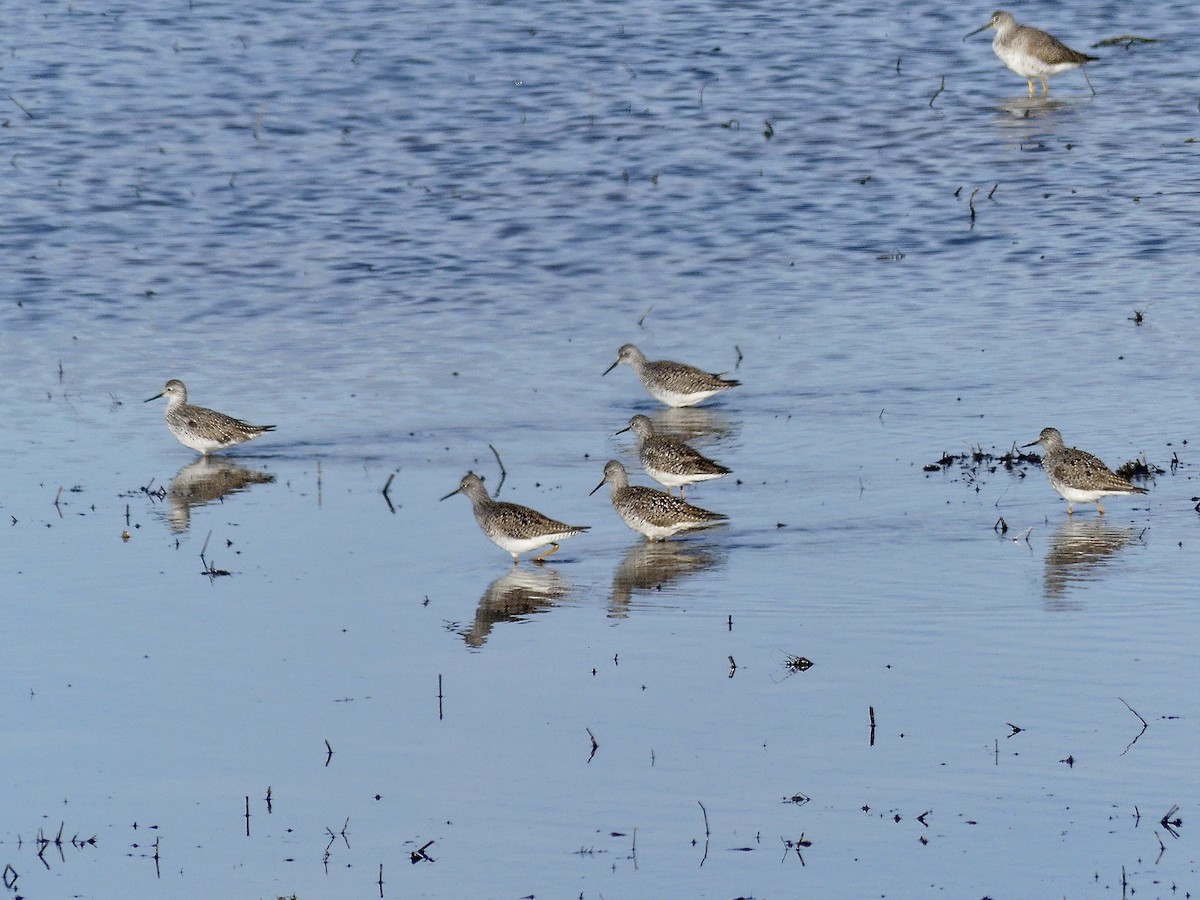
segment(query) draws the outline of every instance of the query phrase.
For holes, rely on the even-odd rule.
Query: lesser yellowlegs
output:
[[[740,382],[700,370],[692,366],[668,360],[648,361],[643,353],[633,344],[625,344],[619,349],[616,361],[602,374],[606,375],[620,364],[627,364],[634,368],[638,378],[650,395],[671,407],[684,407],[693,406],[720,392],[738,386]]]
[[[683,498],[685,487],[690,484],[719,478],[730,473],[730,469],[704,456],[686,444],[664,435],[656,434],[653,424],[647,416],[639,414],[632,417],[628,426],[615,433],[633,432],[639,440],[639,458],[647,474],[670,491],[671,487],[679,487]]]
[[[1147,493],[1146,489],[1135,485],[1113,472],[1097,457],[1080,449],[1066,447],[1059,431],[1053,428],[1044,428],[1037,439],[1024,447],[1039,445],[1045,450],[1042,464],[1052,487],[1068,502],[1068,514],[1072,515],[1074,502],[1094,502],[1102,516],[1105,512],[1100,502],[1103,497],[1118,495]]]
[[[188,404],[186,384],[177,379],[170,379],[162,392],[143,402],[150,402],[165,396],[169,401],[164,415],[170,431],[180,443],[205,455],[251,440],[275,429],[274,425],[254,425],[210,409]]]
[[[1042,96],[1048,95],[1048,79],[1054,75],[1079,67],[1098,58],[1073,50],[1051,35],[1035,28],[1019,24],[1010,12],[997,10],[986,24],[966,35],[964,39],[985,30],[996,29],[992,45],[994,52],[1009,69],[1027,79],[1029,96],[1034,97],[1034,79],[1042,82]],[[1090,88],[1090,80],[1081,68]]]
[[[611,502],[617,513],[630,528],[643,535],[650,541],[662,540],[682,531],[712,527],[727,521],[727,516],[691,505],[665,492],[643,486],[630,486],[626,470],[620,462],[612,460],[606,464],[602,481],[591,491],[592,495],[607,482],[611,487]]]
[[[481,478],[469,471],[462,479],[458,488],[440,499],[444,500],[459,493],[466,495],[472,504],[474,515],[480,527],[489,540],[512,556],[514,564],[518,563],[520,554],[547,545],[549,549],[532,560],[539,563],[547,556],[559,549],[559,542],[589,530],[589,526],[572,526],[549,518],[533,509],[517,504],[497,501],[489,496]]]

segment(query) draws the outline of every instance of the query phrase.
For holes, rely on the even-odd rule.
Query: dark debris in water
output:
[[[813,666],[813,662],[805,657],[792,655],[789,654],[784,664],[785,668],[793,672],[802,672],[806,671]]]
[[[960,475],[970,484],[980,484],[986,475],[994,474],[1001,469],[1022,478],[1026,476],[1029,466],[1041,466],[1041,457],[1035,453],[1026,453],[1014,443],[1008,451],[999,455],[984,450],[981,445],[977,445],[968,452],[957,454],[944,453],[939,459],[924,466],[922,470],[929,473],[957,469]]]
[[[1165,469],[1156,465],[1148,463],[1146,459],[1143,457],[1136,460],[1127,461],[1116,470],[1116,474],[1130,481],[1141,480],[1145,481],[1152,480],[1159,475],[1165,474]],[[1171,467],[1176,468],[1178,463],[1173,463]]]

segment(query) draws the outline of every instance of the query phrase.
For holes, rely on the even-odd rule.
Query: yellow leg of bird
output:
[[[1073,503],[1069,501],[1068,504],[1068,514],[1069,516],[1073,515]]]
[[[547,557],[559,549],[559,544],[553,542],[548,549],[536,557],[534,557],[532,561],[536,563],[541,563]]]
[[[1044,97],[1048,96],[1049,87],[1047,78],[1041,78],[1043,90],[1041,95]]]
[[[1097,500],[1096,503],[1100,515],[1104,515],[1105,511],[1101,504],[1099,500]]]
[[[1034,82],[1033,78],[1028,78],[1028,94],[1030,98],[1034,97],[1035,93]]]
[[[680,488],[680,499],[682,500],[686,500],[685,491],[685,487],[681,485]]]

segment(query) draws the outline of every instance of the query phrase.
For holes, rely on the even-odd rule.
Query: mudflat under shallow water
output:
[[[1191,10],[1177,3],[1013,12],[1102,60],[1089,66],[1095,97],[1076,72],[1056,77],[1049,101],[1033,100],[974,30],[992,10],[917,4],[886,18],[867,4],[785,11],[763,4],[405,7],[333,3],[319,9],[208,4],[170,12],[33,7],[13,13],[7,38],[3,250],[0,602],[6,632],[0,765],[9,775],[0,851],[8,893],[29,897],[664,896],[1183,896],[1196,890],[1196,549],[1197,244]],[[627,530],[596,485],[612,457],[644,484],[625,425],[638,412],[734,470],[687,497],[730,518],[728,526],[653,546]],[[1067,513],[1035,463],[1000,459],[1048,425],[1110,464],[1144,460],[1149,493]],[[505,499],[590,528],[540,566],[517,565],[481,535],[462,496],[438,502],[470,468]],[[175,443],[151,397],[173,376],[187,382],[191,400],[278,430],[209,462]],[[626,366],[602,375],[626,342],[738,378],[742,386],[694,410],[667,410],[648,398]],[[1157,38],[1154,44],[1092,48],[1122,33]]]

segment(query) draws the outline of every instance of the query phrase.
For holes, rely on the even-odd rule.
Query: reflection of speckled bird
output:
[[[1137,538],[1138,531],[1132,528],[1123,528],[1106,524],[1102,519],[1075,520],[1071,517],[1062,521],[1049,537],[1044,563],[1044,592],[1047,599],[1062,599],[1071,586],[1101,580],[1109,567],[1116,563],[1118,553]]]
[[[1099,501],[1104,497],[1118,495],[1147,493],[1147,489],[1136,486],[1113,472],[1097,457],[1079,449],[1065,447],[1061,434],[1056,428],[1044,428],[1037,439],[1023,447],[1041,446],[1045,451],[1042,463],[1051,485],[1068,503],[1068,515],[1073,514],[1073,505],[1077,502],[1095,502],[1101,516],[1106,512]]]
[[[496,623],[524,620],[536,614],[545,612],[570,593],[571,587],[555,569],[544,567],[513,567],[489,585],[480,600],[473,623],[468,630],[460,632],[469,647],[482,648]]]
[[[603,480],[592,490],[593,494],[606,483],[611,484],[611,502],[617,513],[628,526],[651,541],[662,540],[682,531],[712,527],[727,521],[727,517],[692,505],[663,491],[647,487],[629,485],[627,472],[620,462],[611,459],[605,466]]]
[[[670,594],[674,589],[671,583],[716,566],[723,561],[723,555],[702,543],[665,542],[636,542],[631,545],[613,573],[609,609],[609,617],[622,618],[628,615],[630,605],[636,593],[642,592],[654,596],[660,603],[665,593]]]
[[[698,369],[692,366],[668,360],[648,361],[643,353],[633,344],[625,344],[619,349],[616,361],[602,374],[606,375],[620,364],[630,365],[649,394],[670,407],[686,407],[696,405],[717,393],[738,386],[740,382]]]
[[[519,554],[547,545],[551,547],[532,561],[539,562],[559,548],[559,542],[588,530],[590,526],[572,526],[553,520],[530,508],[516,504],[493,500],[488,494],[481,478],[470,471],[462,479],[458,488],[440,499],[444,500],[461,492],[471,501],[476,520],[486,536],[496,545],[511,554],[515,565],[519,560]]]
[[[1079,67],[1098,58],[1072,50],[1052,35],[1035,28],[1019,24],[1010,12],[997,10],[986,24],[966,35],[964,39],[987,29],[996,29],[992,45],[994,53],[1009,69],[1027,80],[1029,96],[1034,97],[1034,78],[1041,80],[1043,97],[1049,94],[1048,79],[1054,75]]]
[[[275,429],[274,425],[254,425],[213,410],[188,404],[186,387],[181,380],[172,379],[167,382],[163,391],[144,402],[150,402],[165,396],[168,400],[165,416],[169,429],[180,443],[205,455],[251,440]]]
[[[651,419],[641,414],[632,417],[628,427],[620,430],[617,435],[632,430],[639,439],[639,458],[647,474],[668,489],[679,486],[683,498],[685,487],[690,484],[719,478],[730,473],[730,469],[704,456],[686,444],[664,435],[656,434]]]
[[[190,509],[222,500],[226,497],[245,490],[251,485],[269,483],[276,479],[271,473],[248,469],[224,459],[202,456],[182,468],[171,481],[167,491],[167,498],[170,508],[169,518],[171,530],[183,533],[190,526]]]

